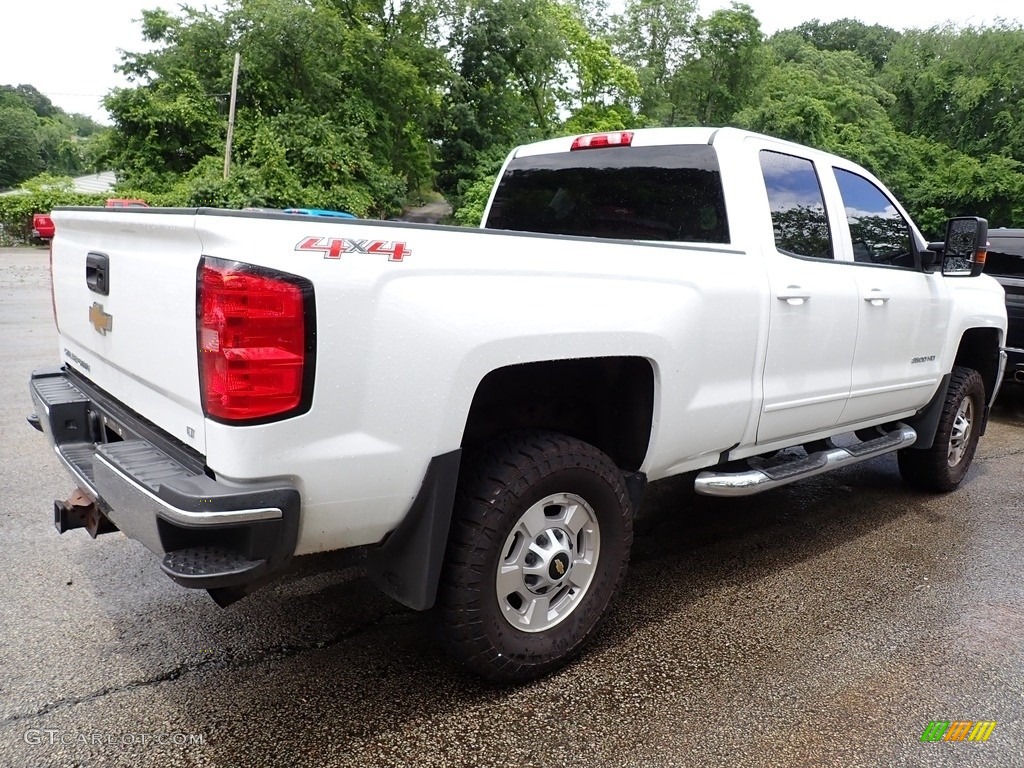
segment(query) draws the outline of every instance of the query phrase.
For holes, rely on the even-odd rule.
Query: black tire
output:
[[[906,482],[921,489],[939,492],[953,491],[967,474],[974,456],[980,435],[985,403],[985,388],[980,374],[973,369],[958,366],[953,369],[933,445],[930,449],[918,450],[910,448],[899,451],[898,458],[900,473]]]
[[[544,432],[511,433],[487,447],[462,468],[435,614],[447,649],[474,672],[494,682],[522,683],[559,668],[576,656],[593,636],[612,605],[626,574],[633,533],[633,512],[622,474],[608,456],[589,444],[567,436]]]

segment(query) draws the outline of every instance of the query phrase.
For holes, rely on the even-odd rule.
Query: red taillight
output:
[[[296,277],[207,258],[200,267],[198,286],[198,334],[201,391],[206,415],[217,421],[250,422],[288,415],[307,405],[311,371],[311,330],[306,328],[311,291],[308,282]]]
[[[632,131],[610,132],[609,133],[593,134],[578,136],[572,143],[571,150],[625,146],[630,146],[634,135]]]

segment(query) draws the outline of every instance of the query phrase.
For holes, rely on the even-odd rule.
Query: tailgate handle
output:
[[[106,296],[109,295],[109,257],[105,254],[91,252],[87,254],[86,267],[86,281],[89,289],[95,293]]]

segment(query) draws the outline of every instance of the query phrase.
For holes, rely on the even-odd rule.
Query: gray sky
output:
[[[83,113],[107,122],[99,100],[111,89],[125,83],[112,69],[120,62],[119,49],[137,51],[143,48],[139,23],[142,9],[160,7],[175,11],[179,4],[176,0],[2,0],[0,23],[4,43],[0,48],[0,84],[31,83],[66,111]],[[959,25],[988,23],[997,18],[1024,23],[1024,5],[1018,0],[932,0],[926,3],[891,0],[858,0],[854,3],[823,0],[747,0],[768,34],[816,18],[826,22],[850,16],[869,24],[882,24],[899,29],[910,27],[926,28],[951,21]],[[700,11],[703,16],[728,5],[728,0],[700,0]],[[201,7],[205,4],[200,0],[191,4]]]

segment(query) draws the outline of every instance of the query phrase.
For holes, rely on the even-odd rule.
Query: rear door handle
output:
[[[778,299],[784,301],[793,306],[797,306],[801,305],[810,298],[810,293],[806,291],[799,285],[788,285],[785,290],[777,294]]]
[[[884,293],[879,289],[871,289],[868,295],[864,296],[864,300],[874,306],[881,306],[890,300],[890,296]]]

